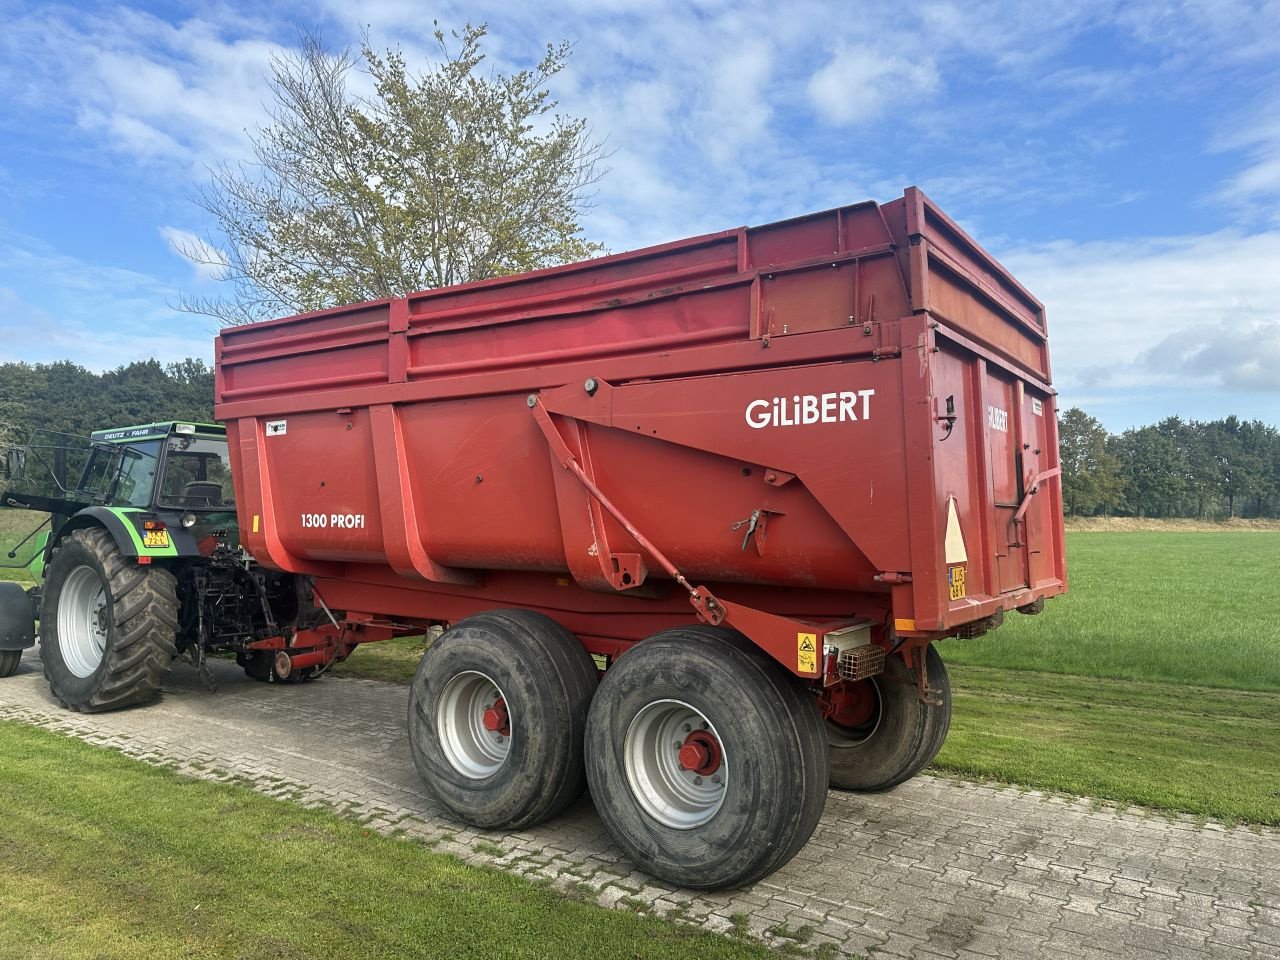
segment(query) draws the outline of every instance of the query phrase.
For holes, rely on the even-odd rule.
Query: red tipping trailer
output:
[[[227,423],[242,542],[261,564],[314,579],[315,594],[340,619],[346,640],[452,624],[426,655],[414,685],[409,728],[418,767],[449,809],[480,827],[522,826],[562,810],[588,779],[605,823],[641,866],[692,887],[746,883],[778,868],[809,838],[828,785],[880,790],[913,776],[940,748],[951,710],[945,671],[930,642],[991,629],[1009,611],[1036,612],[1066,585],[1055,410],[1042,305],[915,187],[887,205],[868,202],[765,226],[726,231],[573,265],[224,330],[217,341],[217,417]]]

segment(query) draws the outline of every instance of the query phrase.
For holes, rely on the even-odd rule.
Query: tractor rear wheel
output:
[[[859,791],[880,791],[890,789],[913,777],[933,759],[946,739],[951,715],[951,691],[945,664],[931,644],[924,654],[929,686],[936,691],[941,704],[927,704],[919,698],[917,677],[900,656],[888,657],[882,675],[825,690],[821,701],[832,758],[831,787]]]
[[[768,875],[790,860],[811,837],[825,804],[830,762],[826,739],[816,705],[800,683],[735,631],[709,625],[665,630],[628,651],[605,674],[589,713],[586,748],[588,778],[597,810],[612,835],[639,867],[664,880],[686,887],[709,889],[747,885]]]
[[[443,806],[457,819],[483,829],[518,830],[544,821],[563,811],[584,792],[583,741],[588,708],[598,683],[594,663],[573,634],[546,616],[529,611],[506,610],[483,613],[461,620],[440,636],[423,655],[411,687],[408,724],[411,753],[419,774]]]
[[[174,657],[178,612],[175,577],[166,569],[141,565],[121,553],[110,535],[100,527],[73,531],[58,547],[46,573],[41,609],[40,654],[53,695],[67,708],[87,712],[104,711],[146,702],[155,697]]]

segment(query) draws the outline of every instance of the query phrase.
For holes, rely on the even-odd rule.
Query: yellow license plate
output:
[[[949,597],[952,601],[961,599],[966,596],[966,569],[963,567],[951,567],[948,572],[949,574]]]
[[[143,544],[145,548],[166,548],[170,546],[170,540],[167,530],[159,530],[157,531],[144,531]]]

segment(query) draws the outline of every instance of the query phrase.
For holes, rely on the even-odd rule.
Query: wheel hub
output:
[[[722,751],[716,737],[707,730],[694,730],[688,734],[678,753],[679,764],[683,769],[701,776],[710,776],[720,769],[722,758]]]
[[[842,727],[853,728],[862,727],[874,719],[878,706],[878,697],[871,681],[865,680],[854,682],[842,682],[824,689],[818,702],[824,718]]]
[[[514,725],[504,693],[492,678],[478,671],[464,671],[456,675],[446,683],[441,693],[437,710],[437,729],[441,748],[445,758],[456,771],[473,780],[482,780],[495,775],[505,761],[510,750]]]
[[[730,765],[719,735],[706,715],[691,705],[679,700],[658,700],[645,705],[632,719],[624,739],[623,760],[629,787],[645,813],[663,825],[680,830],[694,829],[710,821],[720,810],[726,794]]]
[[[510,736],[510,720],[508,708],[504,698],[499,697],[493,704],[485,709],[482,716],[482,723],[486,730],[506,736]]]
[[[88,565],[80,565],[71,570],[63,583],[56,613],[58,645],[64,663],[73,675],[83,678],[92,675],[102,662],[111,629],[110,604],[103,579],[95,569]]]

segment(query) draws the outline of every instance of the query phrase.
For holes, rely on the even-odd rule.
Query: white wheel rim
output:
[[[645,812],[660,823],[676,829],[693,829],[710,821],[722,806],[728,782],[729,760],[721,739],[707,717],[689,704],[676,700],[659,700],[646,705],[632,720],[625,735],[623,754],[626,776],[633,795]],[[683,767],[679,758],[679,751],[696,731],[705,731],[714,739],[719,751],[719,761],[714,770],[703,773]]]
[[[58,647],[65,665],[77,677],[88,677],[98,668],[102,661],[108,636],[108,618],[110,614],[104,583],[97,571],[91,567],[83,565],[74,569],[64,582],[58,602],[57,619]]]
[[[509,718],[505,730],[491,730],[485,726],[485,713],[500,704],[508,704],[503,692],[488,675],[474,671],[467,671],[454,676],[444,687],[437,710],[437,728],[442,749],[446,759],[455,770],[469,779],[482,780],[494,775],[507,759],[514,730],[514,718]]]

